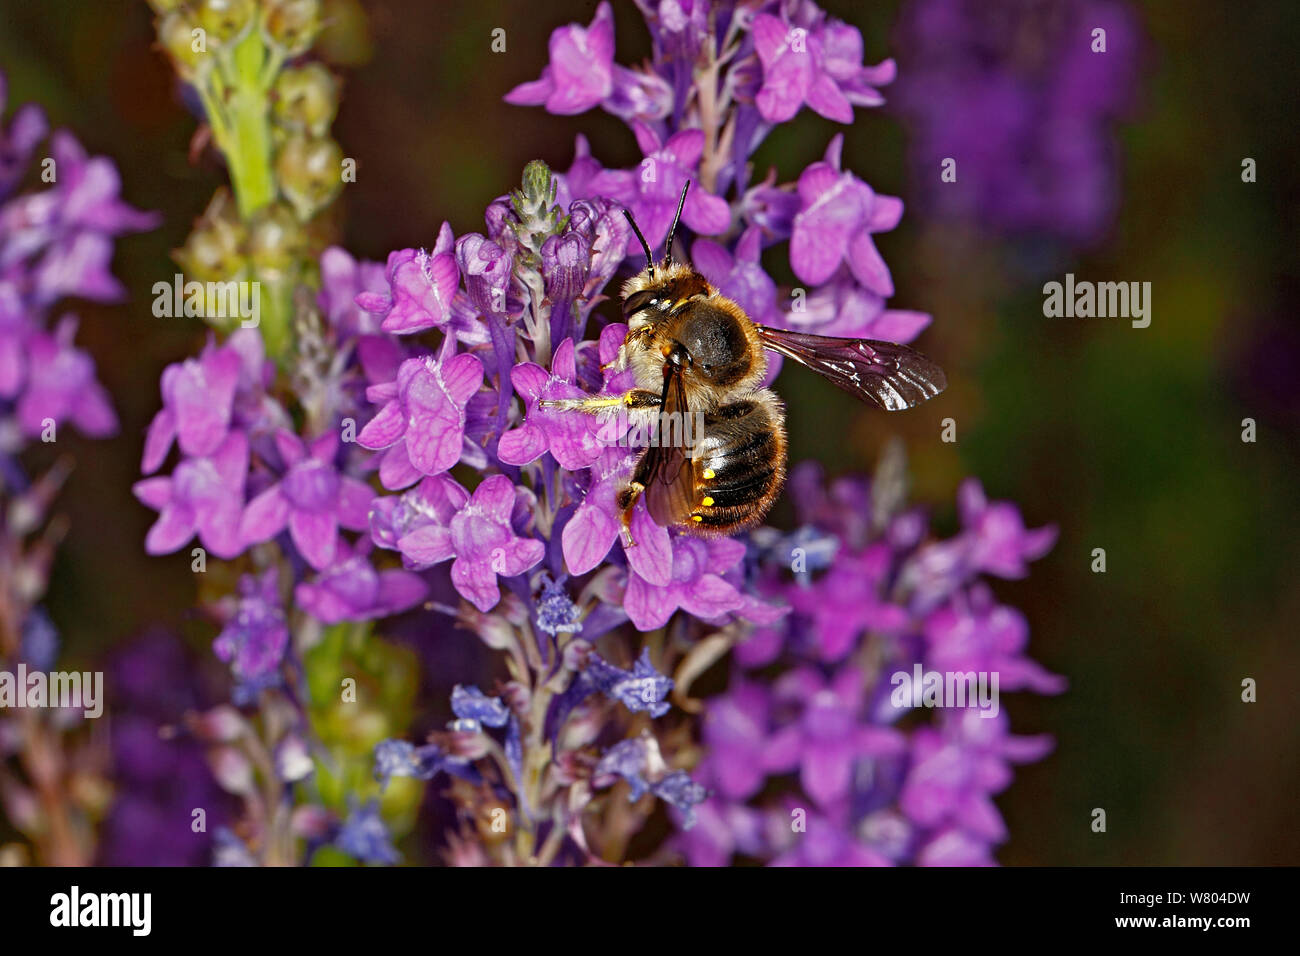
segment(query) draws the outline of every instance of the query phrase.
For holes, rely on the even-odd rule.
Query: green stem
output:
[[[234,49],[231,64],[234,75],[230,100],[226,105],[230,136],[227,142],[223,144],[241,217],[248,220],[251,215],[274,200],[276,193],[272,168],[271,126],[268,111],[265,69],[268,55],[259,30],[250,28]]]

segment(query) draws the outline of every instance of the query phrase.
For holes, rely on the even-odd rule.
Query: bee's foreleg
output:
[[[598,414],[603,411],[623,405],[623,397],[592,397],[580,399],[543,399],[538,402],[539,407],[556,409],[562,411],[578,411],[590,414]]]
[[[634,389],[622,396],[600,397],[591,397],[579,399],[543,399],[538,402],[539,407],[551,408],[562,411],[578,411],[590,414],[598,414],[611,408],[624,407],[635,409],[658,407],[661,403],[661,397],[653,392],[642,389]]]

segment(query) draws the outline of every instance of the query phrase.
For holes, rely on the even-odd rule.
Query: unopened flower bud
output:
[[[241,34],[253,17],[254,9],[253,0],[200,0],[197,10],[199,23],[207,32],[209,41],[220,43],[229,42]]]
[[[209,763],[218,784],[229,793],[240,795],[253,792],[255,781],[252,764],[244,753],[234,747],[222,746],[209,753]]]
[[[300,219],[307,220],[330,201],[342,186],[341,169],[342,153],[338,144],[328,137],[315,138],[299,135],[290,138],[281,149],[276,161],[276,173],[283,192],[293,205]]]
[[[305,131],[319,137],[327,132],[336,114],[338,103],[338,87],[334,75],[322,63],[311,63],[301,67],[292,67],[284,70],[277,79],[275,90],[276,96],[274,110],[277,121],[286,128],[295,131]]]
[[[196,39],[197,22],[186,11],[179,9],[165,15],[157,27],[159,43],[173,61],[178,74],[185,79],[192,79],[199,68],[211,63],[206,47],[206,42]]]
[[[249,258],[259,275],[274,279],[274,274],[287,269],[302,256],[306,246],[306,240],[302,229],[292,210],[283,204],[275,204],[264,208],[256,213],[249,225],[247,249]]]
[[[290,56],[301,54],[310,48],[320,28],[320,0],[272,0],[264,22],[269,41],[282,48]]]
[[[175,253],[176,260],[191,277],[200,281],[227,281],[240,274],[245,266],[245,246],[247,237],[244,227],[235,216],[233,203],[224,191],[218,191],[202,217],[198,220],[185,245]]]
[[[304,741],[296,734],[289,734],[276,745],[274,757],[277,776],[283,781],[292,783],[304,779],[314,771],[314,764]]]

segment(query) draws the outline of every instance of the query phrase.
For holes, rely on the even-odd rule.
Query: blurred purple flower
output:
[[[910,158],[917,195],[927,213],[946,219],[963,219],[1010,235],[1051,236],[1083,247],[1097,242],[1111,225],[1118,207],[1119,153],[1113,126],[1130,113],[1138,89],[1141,30],[1137,8],[1119,0],[1063,0],[1050,4],[1026,4],[1009,0],[909,0],[902,10],[897,37],[905,69],[893,100],[912,129]],[[1093,52],[1095,28],[1105,29],[1106,52]],[[955,161],[955,179],[947,182],[940,176],[947,160]]]
[[[368,558],[369,542],[364,540],[355,549],[340,541],[335,550],[334,563],[311,580],[298,584],[295,590],[295,599],[304,610],[325,623],[331,624],[346,620],[366,620],[390,616],[409,609],[423,600],[427,592],[427,584],[417,575],[404,569],[377,570]]]
[[[243,575],[240,580],[238,597],[231,602],[224,627],[214,642],[213,649],[219,659],[231,664],[234,675],[241,682],[259,682],[276,672],[289,644],[289,629],[279,593],[276,569],[270,569],[260,576]]]
[[[245,545],[239,529],[244,503],[244,488],[249,462],[248,441],[242,433],[232,431],[210,455],[185,458],[176,468],[171,476],[147,478],[135,484],[133,490],[138,500],[161,513],[146,537],[145,548],[149,554],[165,554],[178,550],[197,533],[201,543],[217,557],[232,558],[241,552]]]
[[[281,478],[250,501],[241,519],[240,534],[247,545],[271,539],[287,527],[295,547],[313,568],[320,571],[333,563],[340,526],[350,530],[365,530],[369,525],[369,505],[375,494],[368,484],[340,472],[334,463],[340,444],[337,432],[330,431],[306,444],[291,432],[282,429],[276,433],[275,442],[286,470]]]

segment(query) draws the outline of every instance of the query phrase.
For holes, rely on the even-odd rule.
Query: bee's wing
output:
[[[675,436],[681,438],[681,428],[667,428],[665,421],[684,423],[690,421],[690,413],[683,376],[677,366],[669,365],[666,370],[662,397],[660,427],[657,433],[658,442],[647,450],[638,467],[637,478],[645,488],[644,494],[650,515],[659,525],[667,527],[689,522],[695,501],[694,472],[690,451],[682,442],[666,447],[661,443]]]
[[[758,332],[765,346],[814,370],[840,388],[859,398],[891,411],[913,407],[939,394],[947,385],[946,376],[938,365],[919,353],[903,345],[874,340],[841,338],[794,332],[758,325]]]

